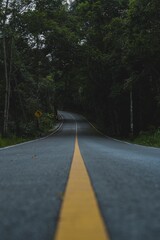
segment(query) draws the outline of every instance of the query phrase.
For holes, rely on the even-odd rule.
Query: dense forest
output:
[[[106,131],[109,135],[120,136],[125,136],[160,127],[160,0],[77,0],[73,1],[51,0],[0,0],[0,129],[1,135],[31,135],[34,131],[36,124],[35,112],[39,109],[42,113],[41,121],[49,124],[54,118],[56,109],[67,109],[85,114]]]

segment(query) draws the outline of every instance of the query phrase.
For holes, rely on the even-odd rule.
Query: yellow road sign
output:
[[[34,115],[36,116],[34,117],[40,118],[42,116],[42,112],[38,110],[37,110]]]

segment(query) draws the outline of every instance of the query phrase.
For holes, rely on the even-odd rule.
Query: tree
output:
[[[4,115],[4,119],[3,134],[6,135],[8,131],[8,125],[9,109],[10,92],[10,82],[8,70],[7,61],[6,44],[6,27],[7,13],[9,4],[9,0],[7,0],[5,4],[4,11],[2,19],[2,28],[3,44],[3,51],[4,61],[5,77],[5,81],[6,85],[5,90],[5,100]]]

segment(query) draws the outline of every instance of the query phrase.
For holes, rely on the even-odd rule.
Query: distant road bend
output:
[[[63,117],[63,124],[59,131],[45,139],[0,149],[0,240],[94,240],[156,240],[160,239],[160,149],[135,145],[108,138],[104,136],[97,131],[80,115],[67,112],[60,112]]]

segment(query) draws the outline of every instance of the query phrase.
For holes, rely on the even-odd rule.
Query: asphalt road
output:
[[[78,133],[79,146],[93,186],[95,191],[100,208],[111,239],[112,240],[156,240],[160,239],[160,149],[152,148],[129,144],[111,139],[104,136],[99,133],[82,117],[76,114],[62,112],[64,120],[62,128],[55,134],[45,139],[28,143],[5,149],[0,149],[0,240],[52,240],[54,235],[58,219],[60,208],[68,177],[73,156],[77,121]]]

